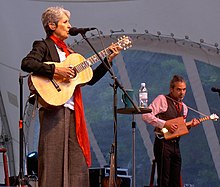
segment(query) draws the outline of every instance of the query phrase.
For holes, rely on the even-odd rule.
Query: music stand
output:
[[[139,108],[140,110],[140,112],[138,111],[134,108],[119,108],[121,109],[117,109],[117,113],[124,114],[132,114],[132,187],[135,187],[136,182],[135,178],[136,180],[135,169],[136,166],[135,161],[135,135],[136,127],[136,123],[134,119],[134,114],[137,114],[150,113],[152,110],[148,108]]]

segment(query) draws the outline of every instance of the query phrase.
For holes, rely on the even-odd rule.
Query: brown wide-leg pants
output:
[[[41,108],[39,112],[40,122],[40,131],[38,153],[38,175],[39,179],[38,183],[39,187],[89,187],[89,174],[87,165],[84,156],[80,147],[77,140],[75,130],[75,118],[74,111],[64,107],[59,107],[54,110],[49,110]]]

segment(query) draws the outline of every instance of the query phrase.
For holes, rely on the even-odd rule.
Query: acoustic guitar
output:
[[[185,124],[183,117],[177,117],[179,118],[175,118],[168,121],[171,122],[178,125],[178,126],[177,130],[173,133],[169,132],[166,128],[161,129],[161,131],[163,134],[165,139],[168,140],[182,136],[189,133],[188,126],[189,128],[192,124],[192,122],[186,122]],[[219,116],[215,114],[211,114],[213,115],[202,117],[204,118],[199,118],[200,123],[204,121],[211,120],[217,121],[219,118]]]
[[[100,60],[96,54],[87,59],[85,59],[81,54],[73,53],[68,56],[65,60],[59,63],[55,62],[44,62],[47,64],[55,64],[56,67],[70,67],[74,69],[77,73],[76,77],[70,79],[62,78],[59,76],[54,75],[54,79],[50,79],[46,77],[32,74],[30,75],[30,79],[32,84],[29,84],[29,88],[33,91],[33,87],[43,100],[50,105],[55,106],[59,106],[64,104],[67,100],[71,98],[77,85],[86,83],[90,81],[93,75],[93,72],[91,66]],[[114,45],[122,47],[125,50],[131,47],[131,40],[128,36],[124,36],[117,40],[119,41],[114,44]],[[102,59],[103,58],[112,53],[110,46],[98,53]]]
[[[103,177],[102,184],[102,186],[105,187],[120,187],[122,179],[121,181],[121,178],[117,177],[115,177],[116,173],[115,172],[116,168],[115,167],[115,154],[114,149],[115,147],[113,143],[111,147],[110,158],[110,173],[108,177],[107,175],[104,179]]]

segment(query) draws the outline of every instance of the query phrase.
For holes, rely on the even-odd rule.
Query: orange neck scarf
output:
[[[66,53],[66,58],[70,53],[64,41],[63,41],[57,37],[53,35],[50,36],[50,37],[58,47],[60,49],[64,52]]]
[[[87,130],[86,123],[84,115],[84,109],[83,105],[82,98],[81,90],[79,86],[77,86],[74,93],[74,102],[75,116],[76,132],[78,141],[81,148],[86,159],[86,162],[89,168],[91,165],[91,157],[90,144]]]
[[[75,118],[76,134],[78,142],[81,148],[85,158],[88,166],[89,168],[91,165],[91,157],[90,144],[87,130],[86,123],[84,115],[84,109],[83,104],[81,91],[80,86],[78,86],[75,88],[74,95],[74,102]],[[54,35],[51,35],[50,37],[54,42],[62,51],[66,53],[66,58],[70,53],[65,43]]]

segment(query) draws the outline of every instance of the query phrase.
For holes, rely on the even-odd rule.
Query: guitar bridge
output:
[[[54,79],[50,79],[50,80],[53,84],[57,91],[60,92],[61,90],[59,86]]]

